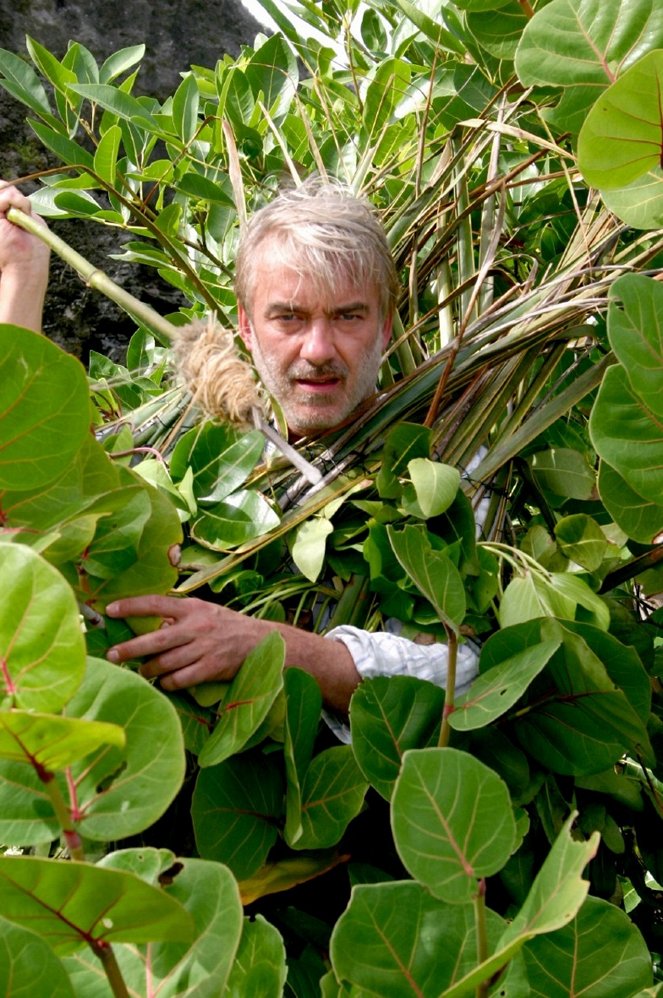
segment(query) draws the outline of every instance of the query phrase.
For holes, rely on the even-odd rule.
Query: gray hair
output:
[[[298,273],[322,292],[333,295],[335,288],[350,276],[357,285],[370,284],[377,286],[381,311],[384,317],[393,311],[398,290],[398,282],[394,262],[383,227],[370,203],[339,182],[320,178],[314,175],[305,180],[300,187],[281,191],[274,200],[255,212],[242,231],[236,261],[235,290],[239,301],[250,315],[253,291],[253,262],[260,244],[272,235],[277,235],[284,257]]]

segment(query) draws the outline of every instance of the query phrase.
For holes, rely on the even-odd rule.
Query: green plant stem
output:
[[[485,897],[486,891],[486,883],[484,878],[479,881],[477,894],[474,900],[475,921],[475,925],[477,948],[477,964],[479,965],[486,961],[489,955],[488,950]],[[476,998],[485,998],[488,993],[488,981],[483,981],[476,989]]]
[[[81,861],[85,859],[84,852],[80,836],[72,821],[72,816],[53,773],[43,773],[39,774],[49,798],[62,832],[67,849],[72,860]]]
[[[447,679],[441,728],[437,747],[446,747],[449,743],[451,732],[451,728],[449,724],[449,717],[455,708],[455,694],[457,663],[458,639],[456,633],[445,627],[447,636],[448,654]]]
[[[47,227],[25,213],[15,208],[10,208],[7,213],[8,220],[39,238],[75,270],[89,287],[99,291],[135,318],[137,322],[164,336],[168,339],[172,339],[174,326],[153,309],[117,285],[102,271],[94,266]]]
[[[130,998],[128,990],[118,965],[111,944],[95,940],[90,942],[90,946],[95,954],[101,962],[110,985],[113,995],[117,998]]]

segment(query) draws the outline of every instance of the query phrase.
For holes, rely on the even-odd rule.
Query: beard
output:
[[[295,433],[305,435],[333,429],[340,425],[374,393],[383,353],[381,340],[376,330],[375,342],[361,354],[357,361],[356,369],[351,369],[341,362],[330,362],[318,367],[300,359],[285,369],[279,366],[278,361],[264,354],[255,335],[252,344],[253,362],[263,385],[283,410],[288,426]],[[313,391],[308,392],[299,382],[325,378],[338,380],[338,390],[327,397]]]

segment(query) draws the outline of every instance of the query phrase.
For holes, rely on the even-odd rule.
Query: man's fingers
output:
[[[124,617],[159,616],[177,619],[187,612],[186,600],[175,597],[171,597],[156,595],[148,595],[136,597],[129,597],[109,603],[106,607],[106,614],[111,617]]]

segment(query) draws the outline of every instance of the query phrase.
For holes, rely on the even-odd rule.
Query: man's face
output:
[[[255,261],[251,316],[240,306],[239,313],[240,332],[253,357],[254,364],[265,387],[282,406],[291,434],[304,435],[335,428],[348,417],[374,392],[382,355],[391,334],[391,320],[380,316],[378,287],[359,287],[349,278],[338,286],[333,297],[323,294],[283,260],[276,239],[270,238],[260,245]]]

